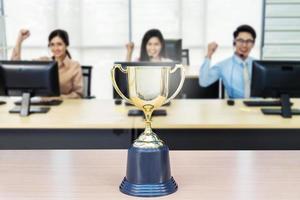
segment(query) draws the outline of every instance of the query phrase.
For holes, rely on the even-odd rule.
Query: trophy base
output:
[[[129,182],[128,182],[126,178],[124,178],[120,186],[120,191],[125,194],[133,196],[142,197],[155,197],[168,195],[175,192],[176,191],[178,187],[173,177],[170,177],[172,178],[168,181],[164,183],[158,184],[133,184]]]
[[[173,193],[177,191],[178,187],[175,181],[171,175],[169,156],[169,150],[167,146],[163,145],[162,147],[149,149],[143,148],[137,148],[133,146],[128,150],[127,169],[126,177],[123,180],[120,186],[120,191],[125,194],[133,196],[144,197],[154,197],[167,195]]]

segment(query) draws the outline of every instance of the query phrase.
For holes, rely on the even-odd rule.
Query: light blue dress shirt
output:
[[[244,81],[243,72],[244,62],[247,64],[249,74],[251,79],[252,75],[252,66],[253,58],[249,57],[244,61],[239,57],[234,54],[233,56],[211,67],[210,68],[211,60],[206,57],[200,69],[199,83],[201,87],[206,87],[218,80],[221,79],[225,87],[225,91],[226,91],[229,98],[244,98]]]

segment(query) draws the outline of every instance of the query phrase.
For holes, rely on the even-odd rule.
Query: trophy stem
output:
[[[144,134],[147,135],[155,134],[152,130],[151,125],[151,121],[147,121],[145,122],[146,124],[146,128],[145,126]]]
[[[149,104],[147,104],[143,106],[143,110],[145,117],[146,127],[148,122],[149,124],[150,122],[150,129],[151,127],[152,115],[154,108],[154,106]]]
[[[146,126],[144,132],[134,141],[133,146],[137,148],[158,148],[163,146],[164,145],[163,141],[158,138],[158,137],[153,131],[151,127],[151,117],[152,111],[146,114],[146,113],[144,110],[145,116],[145,122]],[[148,118],[147,115],[147,114],[148,114]]]

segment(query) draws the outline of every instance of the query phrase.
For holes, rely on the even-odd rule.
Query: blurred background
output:
[[[236,27],[242,24],[248,24],[254,27],[258,36],[251,56],[260,59],[300,59],[300,0],[161,0],[28,0],[24,1],[16,0],[1,0],[0,40],[1,50],[1,59],[9,59],[19,31],[22,27],[31,30],[31,37],[24,42],[22,54],[22,59],[29,60],[43,56],[51,56],[47,46],[49,33],[56,28],[65,29],[70,35],[70,51],[74,60],[78,61],[83,65],[93,65],[92,94],[101,99],[112,99],[112,86],[110,76],[110,71],[115,61],[125,61],[126,51],[125,45],[131,39],[135,44],[134,58],[138,57],[141,40],[147,29],[156,28],[160,29],[166,39],[182,39],[182,48],[189,49],[190,68],[198,69],[204,59],[207,43],[215,41],[220,45],[213,59],[214,63],[232,55],[233,51],[233,38],[232,34]]]

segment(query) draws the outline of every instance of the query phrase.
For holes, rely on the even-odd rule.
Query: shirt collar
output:
[[[245,62],[249,65],[251,65],[251,61],[254,60],[249,56],[245,59],[247,60],[242,60],[240,57],[235,54],[233,56],[233,61],[241,66],[243,66],[244,61]]]
[[[66,56],[63,61],[61,66],[59,67],[65,67],[70,65],[71,59],[67,56]]]

